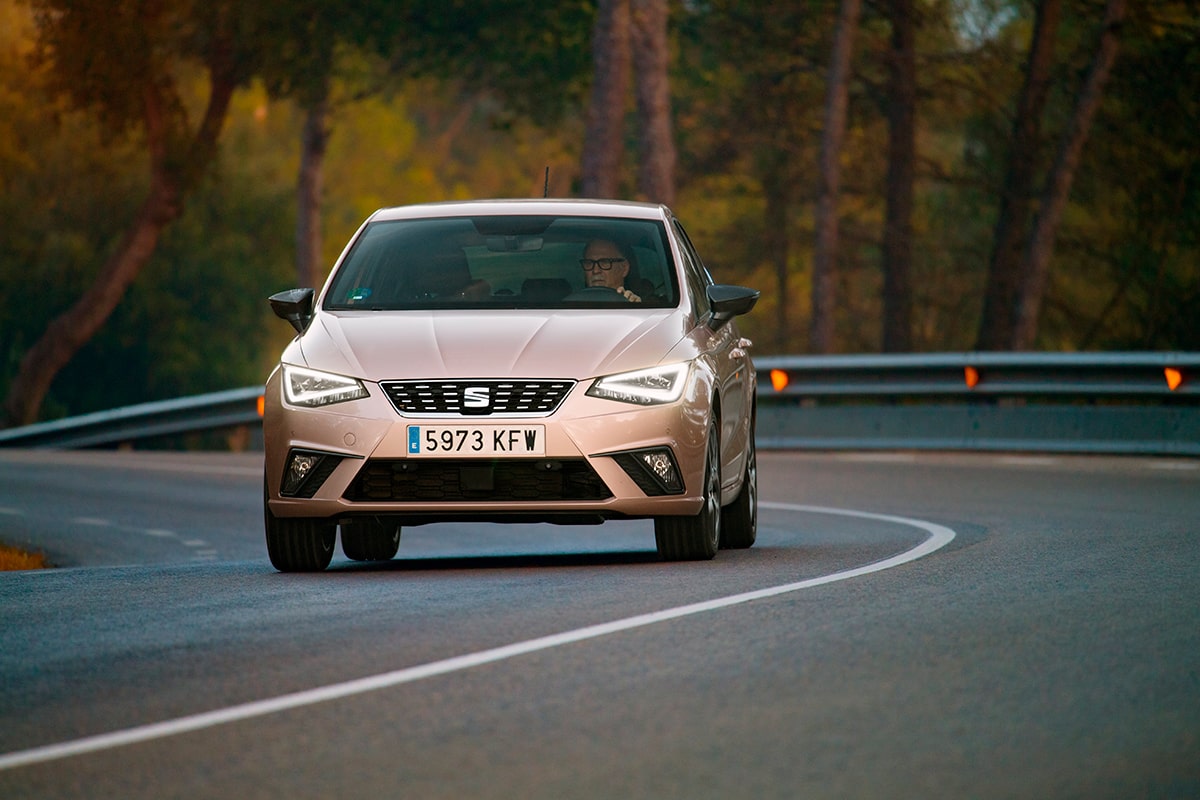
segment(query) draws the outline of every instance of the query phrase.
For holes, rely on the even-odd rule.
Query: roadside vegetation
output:
[[[299,284],[319,284],[362,218],[380,206],[466,198],[594,195],[671,201],[719,279],[764,289],[761,305],[745,324],[757,354],[995,349],[1082,350],[1200,350],[1200,4],[1194,0],[808,0],[674,2],[660,0],[581,0],[552,4],[522,0],[263,3],[0,0],[0,389],[2,426],[259,383],[291,334],[268,310],[265,296]]]
[[[29,553],[19,549],[2,544],[0,544],[0,571],[15,571],[41,569],[47,568],[51,566],[41,553]]]

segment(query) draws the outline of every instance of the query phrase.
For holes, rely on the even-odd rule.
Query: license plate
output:
[[[540,456],[545,454],[545,427],[541,425],[519,426],[421,426],[411,425],[407,427],[408,443],[407,451],[409,456]]]

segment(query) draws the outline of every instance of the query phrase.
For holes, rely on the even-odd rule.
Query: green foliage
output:
[[[289,209],[295,158],[280,157],[268,119],[254,113],[266,101],[261,92],[242,95],[235,107],[223,155],[216,170],[197,189],[180,220],[166,232],[155,255],[102,330],[56,378],[46,402],[45,416],[80,413],[134,403],[260,383],[286,337],[263,299],[289,281],[293,232]],[[39,301],[17,306],[16,336],[27,339],[38,334],[52,315],[78,297],[98,266],[96,254],[113,245],[143,194],[141,160],[134,157],[120,163],[94,140],[82,141],[70,128],[46,139],[48,147],[74,157],[60,165],[72,175],[62,178],[62,194],[79,206],[66,208],[36,238],[45,280],[30,280],[29,271],[0,269],[0,280],[17,295]],[[87,157],[107,156],[107,168],[124,163],[121,173],[88,172]],[[16,367],[9,361],[1,390]]]
[[[264,346],[274,325],[264,299],[290,275],[291,223],[284,198],[291,187],[265,186],[224,164],[198,189],[180,222],[170,228],[155,256],[108,324],[58,376],[51,392],[78,407],[104,408],[146,400],[175,397],[254,384],[264,380],[272,357]]]
[[[0,6],[12,23],[0,40],[0,219],[4,219],[4,235],[0,237],[0,334],[0,394],[5,391],[25,351],[41,333],[50,317],[70,305],[91,281],[98,259],[114,245],[121,219],[132,213],[145,189],[144,160],[133,142],[98,125],[92,116],[71,110],[46,90],[47,70],[28,66],[27,58],[32,49],[32,23],[14,3]]]
[[[235,29],[240,70],[263,79],[235,95],[215,171],[206,177],[109,324],[54,382],[45,417],[260,382],[291,330],[270,315],[264,296],[292,285],[294,190],[303,108],[324,92],[334,102],[324,198],[325,260],[330,265],[364,217],[380,206],[456,198],[541,195],[544,167],[552,166],[551,195],[569,195],[577,174],[595,2],[375,0],[347,7],[317,0],[163,4],[150,32],[132,22],[134,0],[0,0],[0,305],[0,393],[4,392],[21,355],[55,314],[79,298],[146,193],[146,157],[130,124],[139,115],[135,77],[161,67],[176,79],[175,114],[194,119],[207,94],[200,64],[217,29]],[[804,350],[813,201],[829,42],[836,4],[823,0],[709,1],[673,4],[673,103],[680,162],[677,209],[717,279],[763,288],[763,300],[745,323],[760,352]],[[1134,1],[1111,82],[1084,157],[1059,238],[1039,341],[1040,348],[1200,349],[1200,32],[1194,0]],[[1005,0],[922,0],[918,40],[918,173],[913,254],[914,343],[923,350],[964,349],[972,345],[1029,26],[1030,4]],[[841,351],[878,349],[885,142],[882,89],[888,32],[881,6],[867,3],[856,54],[844,172],[839,333]],[[1101,5],[1090,0],[1068,1],[1041,162],[1049,162],[1093,42]],[[776,330],[779,303],[770,243],[786,236],[787,330]],[[45,45],[35,52],[32,14],[47,24]],[[81,12],[103,7],[98,24],[80,27]],[[149,47],[150,33],[169,48]]]
[[[1065,223],[1042,335],[1077,347],[1109,349],[1200,349],[1200,236],[1200,36],[1195,3],[1166,2],[1136,7],[1124,30],[1123,46],[1073,198],[1075,211]]]
[[[292,331],[270,313],[265,296],[292,285],[294,190],[302,115],[291,103],[271,101],[262,87],[237,93],[230,111],[217,166],[188,200],[183,217],[166,232],[156,253],[106,325],[55,380],[42,412],[46,418],[261,382]],[[31,45],[32,25],[14,26],[0,51],[0,120],[5,134],[0,149],[4,167],[0,209],[8,223],[0,244],[0,297],[11,312],[0,317],[0,394],[4,393],[22,355],[52,317],[75,301],[94,277],[105,253],[114,247],[145,193],[145,159],[137,141],[56,100],[44,66],[33,72],[24,58]],[[382,206],[477,196],[530,196],[541,193],[544,166],[554,166],[553,183],[563,194],[578,167],[572,145],[523,119],[506,114],[488,92],[447,91],[449,84],[429,80],[408,83],[390,92],[355,99],[355,87],[334,82],[341,110],[328,153],[325,216],[327,263],[332,265],[344,243],[367,215]],[[193,108],[202,103],[206,85],[201,75],[182,70],[180,108]],[[17,7],[10,0],[0,4],[5,13]]]
[[[403,75],[436,77],[495,92],[511,109],[543,125],[557,121],[581,107],[591,68],[591,29],[595,14],[595,0],[560,0],[550,3],[539,0],[407,0],[397,3],[385,3],[380,29],[394,34],[373,37],[373,45]]]

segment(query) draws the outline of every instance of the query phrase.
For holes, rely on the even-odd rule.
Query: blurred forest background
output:
[[[564,0],[555,4],[524,0],[260,0],[0,0],[0,424],[15,424],[262,382],[292,330],[267,309],[267,294],[323,281],[347,238],[379,206],[466,198],[599,196],[667,202],[678,213],[717,280],[762,288],[760,307],[744,322],[758,354],[994,350],[1200,350],[1200,0]]]

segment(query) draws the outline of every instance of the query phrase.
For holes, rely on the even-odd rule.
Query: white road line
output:
[[[75,524],[103,527],[110,527],[114,524],[110,520],[90,517],[76,517],[69,521]]]
[[[0,507],[0,515],[23,516],[25,512],[23,510],[5,507]]]
[[[207,541],[200,539],[190,539],[183,542],[185,546],[196,548],[197,547],[204,547],[208,545]]]
[[[1058,459],[1051,457],[1029,456],[1003,456],[998,459],[999,463],[1007,465],[1024,466],[1040,466],[1053,465],[1058,463]]]
[[[762,509],[835,515],[886,522],[917,528],[929,534],[921,544],[899,555],[860,567],[820,577],[635,616],[359,679],[175,719],[0,755],[0,770],[35,764],[172,736],[393,687],[502,661],[524,655],[746,603],[850,579],[893,568],[926,556],[949,544],[956,533],[947,527],[916,519],[827,507],[761,502]]]
[[[142,529],[141,532],[145,535],[160,538],[175,538],[176,536],[175,532],[163,529]]]
[[[872,452],[864,453],[844,453],[837,456],[838,460],[849,462],[878,463],[906,463],[915,462],[917,458],[916,454],[906,453]]]
[[[229,476],[262,478],[263,472],[261,468],[249,468],[203,465],[190,465],[139,463],[120,464],[124,467],[160,471],[179,472],[197,474],[210,474],[224,476]]]
[[[1150,469],[1178,471],[1190,471],[1200,469],[1200,463],[1188,461],[1151,461],[1146,466]]]

